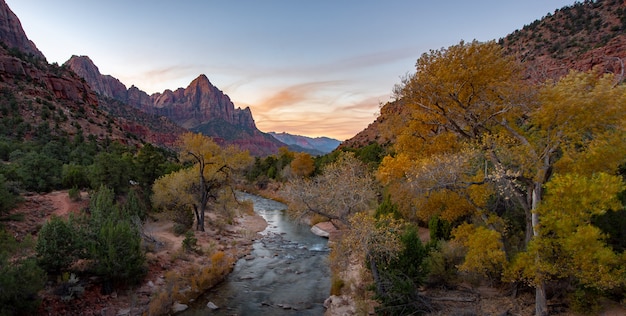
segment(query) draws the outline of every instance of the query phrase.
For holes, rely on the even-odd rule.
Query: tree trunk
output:
[[[194,209],[194,213],[196,220],[196,230],[200,230],[200,226],[201,220],[200,213],[196,205],[194,203],[193,207]]]
[[[539,233],[539,214],[537,213],[537,209],[541,201],[542,182],[535,182],[534,187],[532,193],[532,224],[533,238],[540,238]],[[545,282],[542,277],[542,271],[536,271],[539,275],[540,283],[536,287],[536,316],[544,316],[548,315],[547,305],[547,301],[545,289]],[[536,260],[539,261],[541,260],[539,252],[536,255]]]
[[[545,282],[543,281],[542,280],[540,284],[536,286],[536,316],[548,316],[547,303],[545,288]]]
[[[205,219],[205,211],[206,207],[205,205],[201,205],[200,207],[199,218],[197,229],[199,231],[205,232],[205,224],[204,226]]]
[[[380,277],[377,265],[374,258],[369,253],[367,256],[370,264],[370,267],[373,278],[376,285],[377,291],[379,295],[384,296],[386,293],[384,286]]]

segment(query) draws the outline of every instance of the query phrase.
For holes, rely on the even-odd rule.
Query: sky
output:
[[[284,132],[312,137],[327,136],[343,141],[355,135],[374,121],[382,105],[391,100],[392,88],[408,74],[414,72],[415,62],[423,53],[457,44],[461,41],[482,41],[497,40],[558,9],[573,4],[575,0],[431,0],[427,1],[417,0],[249,0],[245,1],[207,0],[53,0],[4,0],[20,20],[27,35],[51,63],[63,64],[73,55],[88,55],[102,73],[114,76],[128,87],[134,85],[150,94],[184,87],[201,74],[205,74],[213,84],[229,96],[237,108],[250,107],[258,128],[265,132]]]

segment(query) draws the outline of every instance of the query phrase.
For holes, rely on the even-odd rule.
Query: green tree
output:
[[[89,176],[91,181],[91,185],[93,188],[97,188],[103,185],[110,188],[114,188],[116,192],[121,193],[126,192],[130,185],[130,180],[132,180],[132,158],[129,154],[116,152],[112,153],[106,152],[101,152],[94,157],[94,161],[90,168]]]
[[[48,192],[56,188],[60,185],[62,165],[60,161],[35,152],[28,152],[16,162],[18,164],[17,173],[24,189],[39,192]]]
[[[37,261],[40,267],[51,273],[56,274],[66,271],[75,260],[78,259],[81,252],[82,243],[80,241],[79,233],[72,223],[56,216],[53,216],[43,225],[39,232],[36,246],[37,256]]]
[[[115,221],[107,220],[96,232],[96,238],[89,248],[90,253],[95,262],[95,271],[106,279],[103,288],[103,294],[110,294],[113,290],[113,286],[117,284],[133,284],[141,280],[146,272],[145,261],[145,257],[141,247],[141,237],[137,228],[129,220]]]
[[[45,273],[41,268],[37,266],[36,260],[32,255],[32,240],[26,240],[22,242],[18,242],[8,233],[0,228],[0,315],[11,315],[35,313],[40,303],[38,292],[43,289],[46,281],[46,277]]]
[[[3,174],[0,174],[0,215],[5,213],[12,209],[16,205],[17,197],[8,190],[6,183],[6,179]]]
[[[377,292],[377,298],[382,304],[376,309],[379,314],[390,315],[412,315],[430,312],[434,310],[432,305],[427,298],[419,294],[419,289],[423,285],[428,273],[428,268],[424,260],[428,257],[428,248],[424,246],[419,238],[418,230],[416,226],[407,225],[398,233],[400,236],[401,250],[394,256],[385,260],[381,260],[378,264],[382,286],[385,290],[381,292]]]
[[[125,210],[130,210],[133,206],[118,205],[115,201],[115,195],[112,189],[102,186],[92,197],[90,201],[90,217],[84,231],[84,238],[89,242],[86,246],[89,256],[94,262],[94,270],[105,279],[103,293],[110,293],[116,284],[131,284],[140,280],[145,274],[145,257],[141,245],[141,234],[137,224]]]

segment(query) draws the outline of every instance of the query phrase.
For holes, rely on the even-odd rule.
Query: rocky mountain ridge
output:
[[[0,0],[0,38],[5,45],[10,49],[13,48],[28,54],[32,55],[37,58],[44,59],[45,61],[45,57],[32,41],[29,40],[24,31],[18,18],[10,9],[4,0]]]
[[[276,153],[284,144],[272,137],[258,130],[256,126],[250,108],[236,108],[228,96],[212,84],[205,75],[200,75],[185,88],[179,88],[149,95],[135,86],[128,88],[117,79],[109,75],[102,75],[91,59],[86,56],[72,56],[64,65],[76,72],[99,94],[129,105],[135,108],[150,114],[166,117],[185,129],[203,133],[216,139],[218,143],[233,144],[248,150],[255,155],[264,155]]]
[[[336,149],[341,143],[341,141],[327,137],[319,137],[313,138],[305,136],[289,134],[284,132],[280,133],[273,132],[269,132],[270,135],[282,142],[290,146],[295,146],[297,147],[295,151],[305,151],[314,155],[321,155],[329,153]]]
[[[185,130],[165,119],[120,104],[112,99],[95,93],[87,82],[67,67],[48,63],[43,55],[26,35],[19,20],[4,1],[0,0],[0,88],[2,95],[0,99],[0,118],[3,135],[20,139],[37,139],[45,135],[94,137],[98,139],[107,139],[139,146],[143,141],[159,145],[171,146],[179,134]]]

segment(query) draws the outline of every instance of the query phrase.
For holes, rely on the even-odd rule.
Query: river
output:
[[[251,254],[237,262],[235,268],[225,281],[201,296],[191,308],[180,314],[185,316],[211,315],[324,315],[323,301],[329,296],[330,286],[330,273],[327,260],[329,251],[326,239],[312,234],[309,226],[296,223],[285,214],[286,205],[251,194],[241,193],[240,198],[253,201],[255,212],[263,217],[268,223],[267,229],[260,233],[262,237],[254,242]],[[206,307],[208,302],[214,303],[219,309],[213,310]]]

